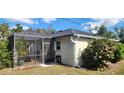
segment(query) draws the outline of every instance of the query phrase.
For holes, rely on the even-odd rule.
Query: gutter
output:
[[[85,37],[88,38],[101,39],[102,37],[91,36],[87,35],[77,34],[75,36]]]
[[[104,39],[106,37],[101,37],[91,36],[79,34],[75,34],[75,36],[88,38],[97,39]],[[115,42],[121,41],[116,39],[106,38],[112,41],[117,41]]]

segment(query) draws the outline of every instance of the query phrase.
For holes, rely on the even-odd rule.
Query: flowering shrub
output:
[[[116,45],[117,43],[113,41],[111,41],[107,39],[97,39],[99,40],[95,40],[89,43],[88,47],[86,48],[82,54],[83,65],[82,66],[88,69],[92,69],[97,70],[99,68],[104,68],[108,67],[108,66],[109,63],[118,62],[116,61],[120,60],[120,55],[118,51],[118,49]]]

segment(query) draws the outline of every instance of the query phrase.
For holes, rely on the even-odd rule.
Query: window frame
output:
[[[55,41],[55,50],[57,51],[61,51],[62,47],[61,45],[61,42],[59,41]],[[58,46],[57,42],[59,42],[60,44]],[[60,47],[60,49],[57,49],[57,47]]]

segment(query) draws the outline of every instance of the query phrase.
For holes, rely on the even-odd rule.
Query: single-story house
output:
[[[86,32],[78,31],[80,30],[70,29],[66,29],[68,30],[60,31],[59,31],[51,35],[54,40],[54,47],[55,55],[55,59],[56,63],[58,60],[59,62],[60,63],[72,66],[78,66],[78,67],[80,66],[82,62],[81,57],[81,55],[84,49],[88,46],[88,42],[91,40],[98,38],[99,38],[101,37],[97,37],[93,36],[90,34]]]
[[[73,29],[68,29],[66,30],[62,30],[51,34],[45,35],[34,32],[28,32],[30,33],[25,32],[19,33],[15,33],[12,37],[11,35],[10,41],[11,43],[9,44],[11,45],[10,48],[14,51],[13,55],[14,65],[15,67],[15,63],[19,60],[23,58],[23,60],[30,59],[28,61],[28,62],[32,59],[33,59],[37,60],[42,63],[51,62],[61,63],[66,65],[73,66],[80,66],[82,62],[81,58],[81,54],[84,49],[88,46],[88,42],[91,40],[96,39],[100,39],[101,37],[94,36],[88,33],[81,31]],[[15,44],[16,38],[22,38],[30,43],[28,47],[29,49],[29,53],[26,57],[25,55],[25,59],[24,58],[20,56],[17,57],[16,42]],[[34,51],[33,54],[29,54],[33,52],[30,51]],[[13,41],[15,42],[12,43],[12,41]]]

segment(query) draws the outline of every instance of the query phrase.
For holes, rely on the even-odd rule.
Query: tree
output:
[[[49,33],[53,33],[57,31],[53,29],[49,31]]]
[[[53,29],[53,25],[51,23],[48,27],[48,31],[47,32],[48,34],[56,32],[57,31]]]
[[[112,31],[108,31],[107,27],[105,25],[101,25],[98,29],[97,27],[98,33],[95,35],[97,35],[108,38],[114,38],[115,40],[116,36]]]
[[[119,38],[123,40],[124,38],[124,28],[122,26],[119,30],[119,35],[118,33]]]
[[[23,26],[19,24],[16,24],[16,27],[12,29],[12,33],[16,33],[23,32]]]
[[[33,30],[31,27],[25,31],[29,31],[32,32]]]
[[[40,28],[36,29],[36,32],[44,34],[48,33],[47,32],[45,29],[41,29]]]
[[[9,28],[8,24],[4,23],[2,24],[0,24],[0,28],[1,34],[3,37],[8,37],[10,34]]]
[[[36,28],[36,32],[44,34],[48,34],[56,32],[56,30],[52,29],[47,29],[49,30],[43,29],[38,28],[37,30]]]
[[[114,28],[117,38],[120,39],[121,42],[124,42],[124,27],[116,27]]]
[[[119,27],[118,33],[118,37],[122,40],[124,40],[124,28],[122,26],[120,29]]]
[[[101,36],[103,36],[108,32],[106,26],[102,25],[99,27],[99,29],[97,34]]]

